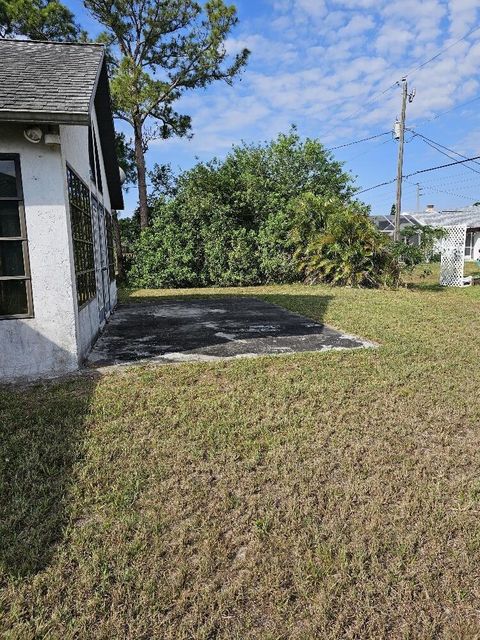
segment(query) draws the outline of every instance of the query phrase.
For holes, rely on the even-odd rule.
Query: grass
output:
[[[350,332],[382,343],[381,349],[249,359],[210,364],[133,368],[101,377],[86,376],[55,383],[0,391],[0,637],[5,638],[260,639],[361,638],[478,638],[480,585],[480,348],[480,288],[438,289],[433,278],[419,283],[413,275],[411,289],[375,291],[298,286],[263,287],[232,290],[137,291],[123,294],[131,301],[164,296],[208,296],[229,293],[258,296]]]
[[[407,275],[405,279],[409,285],[420,286],[424,288],[430,288],[434,287],[440,290],[441,288],[439,284],[440,264],[438,263],[432,263],[428,265],[420,265],[415,268],[412,274]],[[473,276],[480,277],[480,268],[477,262],[464,262],[464,276]]]

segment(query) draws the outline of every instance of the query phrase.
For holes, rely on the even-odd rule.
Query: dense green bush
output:
[[[299,211],[299,198],[303,198],[313,228],[320,228],[323,223],[325,205],[314,199],[320,197],[325,204],[332,198],[341,203],[349,203],[354,192],[352,179],[317,140],[301,140],[293,129],[289,134],[280,136],[272,142],[261,145],[243,145],[233,148],[225,159],[198,164],[178,177],[172,197],[167,200],[162,196],[152,202],[152,223],[141,235],[133,248],[134,260],[129,272],[129,281],[134,286],[147,287],[225,285],[240,285],[294,281],[300,277],[293,257],[296,247],[295,235],[292,231],[301,215]]]
[[[129,283],[135,286],[158,288],[173,287],[200,286],[204,284],[196,267],[196,250],[197,244],[194,240],[195,232],[194,224],[189,224],[189,220],[180,220],[176,214],[175,209],[170,202],[161,208],[152,219],[150,227],[141,233],[134,246],[134,257],[128,276]]]
[[[445,236],[445,230],[442,228],[434,227],[430,225],[413,225],[404,228],[401,233],[402,241],[397,244],[396,248],[396,252],[401,262],[408,268],[412,268],[419,264],[426,263],[433,261],[438,261],[438,253],[435,255],[435,250],[438,246],[439,241]]]
[[[140,234],[132,249],[133,260],[129,273],[131,286],[150,287],[228,286],[292,282],[296,280],[365,287],[398,286],[402,251],[375,227],[368,215],[368,207],[354,200],[354,190],[351,178],[317,140],[301,140],[293,130],[268,144],[235,146],[223,161],[201,162],[177,178],[174,184],[168,173],[168,191],[163,186],[151,200],[152,224]],[[164,170],[155,182],[165,185]],[[429,235],[422,247],[426,251],[430,245]],[[133,226],[125,226],[130,238]]]
[[[328,204],[323,230],[313,230],[306,242],[299,244],[295,255],[299,268],[307,282],[314,283],[322,282],[337,285],[367,287],[398,286],[400,279],[400,268],[398,258],[394,249],[395,245],[375,227],[364,207],[356,203],[344,205],[331,199]]]

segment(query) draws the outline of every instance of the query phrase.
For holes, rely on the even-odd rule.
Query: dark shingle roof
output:
[[[0,121],[7,121],[90,125],[91,105],[95,106],[106,174],[112,207],[116,209],[124,209],[115,144],[115,138],[107,72],[103,45],[54,43],[23,40],[0,40]]]
[[[38,120],[55,122],[84,124],[89,122],[89,108],[104,57],[104,46],[92,44],[70,44],[15,40],[0,40],[0,120],[25,120],[26,116],[31,121]]]

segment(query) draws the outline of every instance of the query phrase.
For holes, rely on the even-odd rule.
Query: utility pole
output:
[[[397,167],[397,180],[396,203],[395,218],[394,241],[398,242],[400,239],[400,222],[401,208],[402,192],[403,170],[404,142],[406,111],[408,93],[407,80],[404,76],[402,79],[402,103],[400,120],[395,127],[395,138],[398,134],[399,145]]]
[[[420,212],[420,196],[424,195],[423,194],[422,188],[420,184],[421,183],[415,183],[416,185],[416,211],[419,212]]]

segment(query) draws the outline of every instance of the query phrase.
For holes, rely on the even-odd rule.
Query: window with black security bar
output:
[[[29,263],[27,234],[20,166],[20,158],[18,154],[0,154],[0,319],[28,318],[33,316],[33,303]]]
[[[67,166],[67,175],[68,193],[72,232],[77,295],[77,301],[80,308],[96,296],[96,286],[94,252],[94,243],[92,227],[92,216],[89,189],[71,168]]]
[[[116,279],[115,270],[115,254],[113,234],[113,228],[112,215],[106,210],[106,223],[107,237],[108,259],[109,275],[110,281],[114,281]]]

